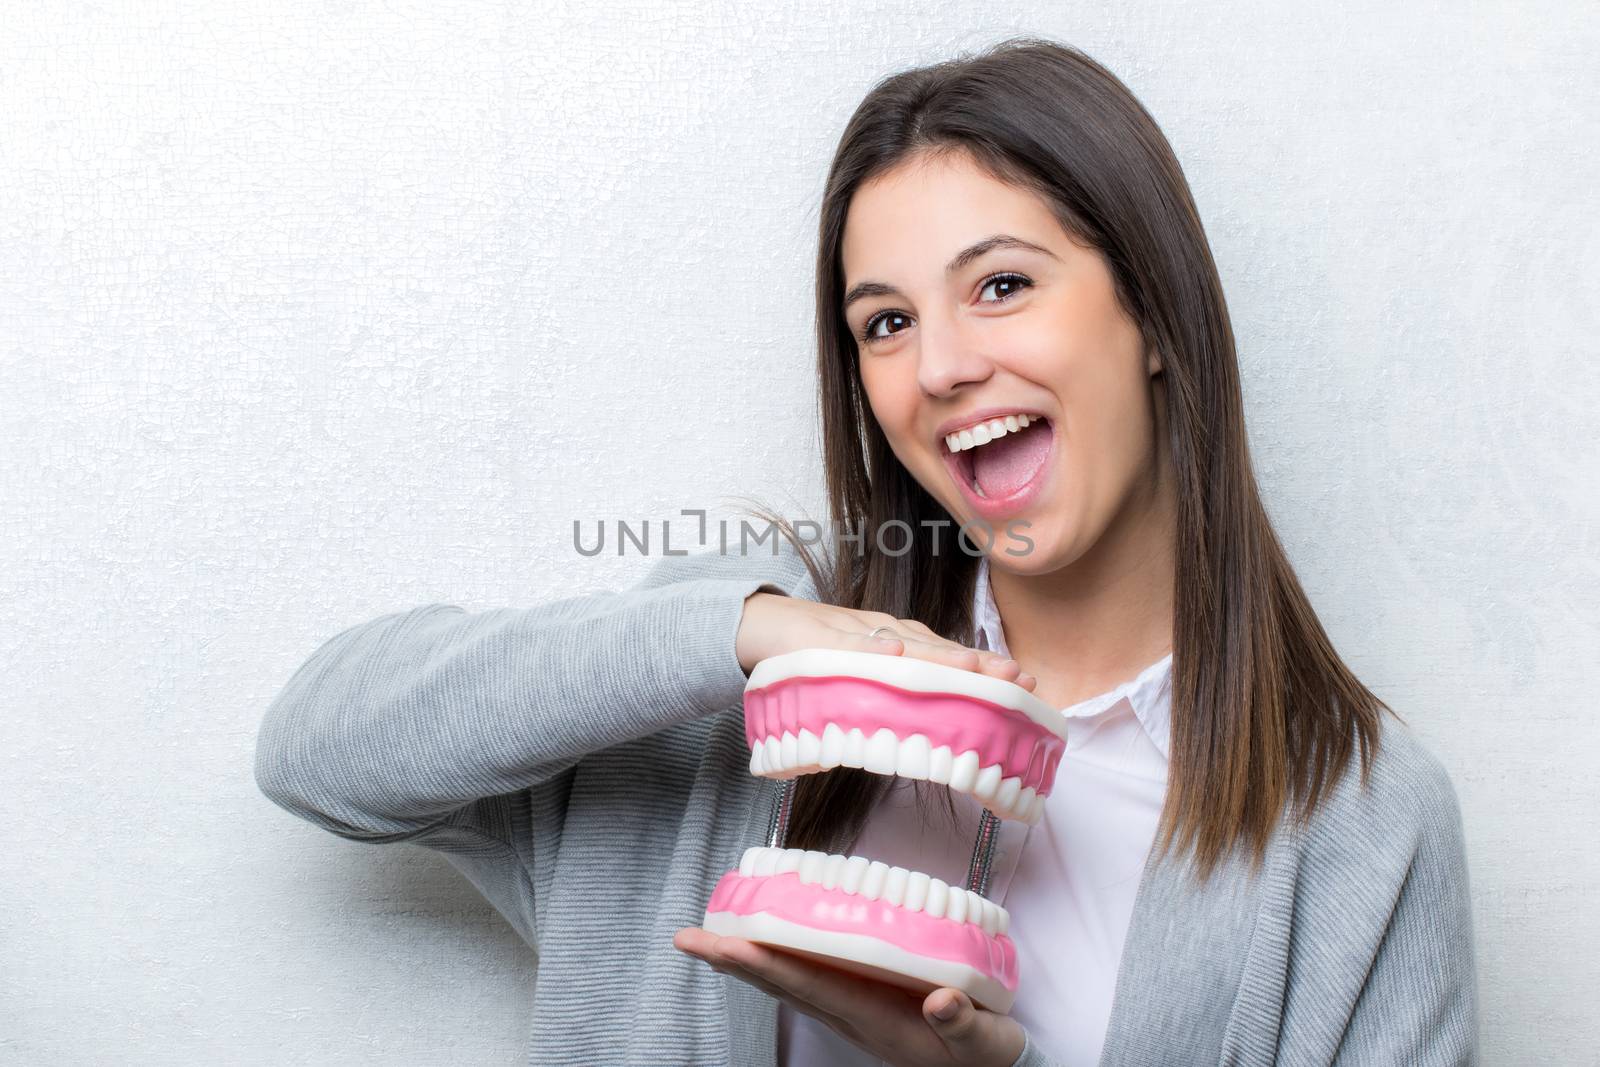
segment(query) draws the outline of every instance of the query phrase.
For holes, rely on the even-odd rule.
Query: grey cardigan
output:
[[[749,845],[762,843],[777,783],[749,774],[735,638],[745,597],[759,589],[818,599],[802,563],[781,538],[777,553],[663,556],[634,588],[476,613],[436,603],[372,619],[327,639],[292,676],[265,713],[255,753],[255,777],[267,797],[293,814],[344,838],[378,845],[409,841],[444,853],[539,954],[527,1059],[530,1064],[775,1065],[777,1000],[674,949],[674,932],[699,923],[713,885]],[[1457,1064],[1476,1060],[1476,989],[1466,866],[1458,805],[1445,771],[1406,731],[1391,722],[1365,788],[1351,771],[1309,826],[1281,825],[1259,874],[1234,861],[1197,886],[1181,858],[1146,863],[1121,961],[1101,1064]],[[1013,1067],[1053,1067],[1053,1061],[1030,1040]]]

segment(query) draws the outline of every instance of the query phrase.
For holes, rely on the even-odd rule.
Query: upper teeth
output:
[[[901,740],[890,728],[880,727],[869,737],[859,726],[846,731],[834,722],[827,723],[820,737],[803,726],[797,735],[786,728],[781,737],[771,735],[754,743],[749,767],[752,775],[788,778],[841,766],[860,768],[879,774],[931,781],[972,796],[999,817],[1022,820],[1034,826],[1043,818],[1046,796],[1031,785],[1023,787],[1021,775],[1007,775],[999,762],[980,767],[981,757],[974,748],[955,754],[949,745],[932,746],[927,735],[919,732]]]
[[[981,445],[1027,426],[1033,421],[1038,421],[1038,417],[1024,414],[1017,414],[996,418],[946,435],[946,444],[951,452],[955,453]]]

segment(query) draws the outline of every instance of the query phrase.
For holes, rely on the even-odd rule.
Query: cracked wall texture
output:
[[[1597,738],[1596,352],[1597,21],[1591,4],[1425,4],[1079,3],[1003,9],[946,3],[521,5],[440,0],[341,5],[10,4],[0,39],[0,589],[6,686],[0,748],[6,862],[0,870],[0,1059],[20,1063],[517,1062],[536,960],[454,869],[423,849],[349,844],[290,818],[255,790],[253,736],[267,703],[316,644],[357,621],[428,601],[515,606],[633,580],[646,560],[574,554],[571,520],[662,518],[690,506],[730,515],[735,493],[820,514],[810,393],[810,260],[821,180],[844,119],[879,75],[1028,30],[1079,44],[1125,78],[1162,123],[1189,175],[1223,275],[1238,336],[1257,468],[1285,541],[1339,648],[1452,769],[1466,818],[1479,942],[1486,1062],[1593,1062],[1600,967]]]

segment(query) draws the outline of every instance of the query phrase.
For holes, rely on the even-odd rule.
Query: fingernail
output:
[[[955,1016],[957,1009],[957,1003],[953,1000],[942,1007],[935,1009],[932,1013],[936,1018],[947,1021]]]

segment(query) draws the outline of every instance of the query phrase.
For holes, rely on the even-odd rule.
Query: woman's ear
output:
[[[1147,350],[1147,373],[1151,378],[1160,375],[1164,372],[1164,365],[1158,350],[1153,344]]]

